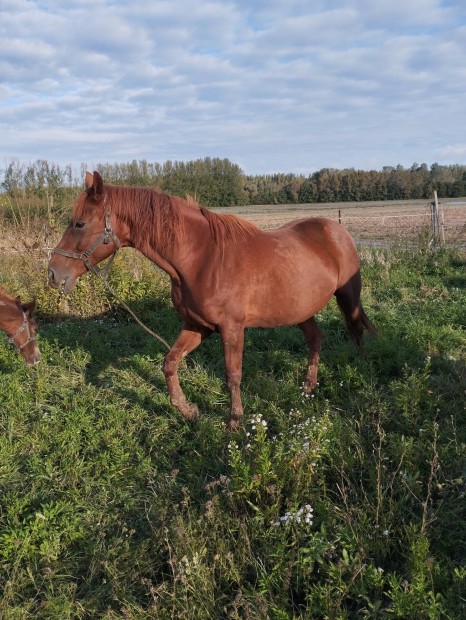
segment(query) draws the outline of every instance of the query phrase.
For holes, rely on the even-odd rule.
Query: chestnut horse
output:
[[[20,353],[28,366],[36,365],[40,360],[40,352],[36,341],[37,331],[37,324],[33,316],[33,311],[35,307],[35,300],[22,305],[19,296],[15,299],[11,297],[2,289],[0,289],[0,329],[8,334],[10,343],[14,344],[18,353]]]
[[[357,252],[349,233],[337,222],[323,218],[312,218],[293,221],[275,230],[263,231],[251,223],[233,215],[219,215],[196,204],[152,189],[106,185],[99,174],[87,172],[86,190],[77,198],[70,223],[49,262],[49,281],[53,287],[62,287],[66,294],[73,289],[77,279],[88,270],[100,274],[96,264],[113,255],[121,247],[135,247],[170,276],[172,302],[184,322],[181,332],[165,358],[163,368],[171,402],[187,420],[195,420],[199,414],[197,406],[187,401],[178,379],[179,362],[213,332],[219,332],[223,343],[226,378],[231,398],[229,426],[236,429],[243,413],[240,391],[244,334],[245,328],[299,325],[307,342],[309,354],[304,390],[309,394],[316,385],[321,338],[314,316],[335,295],[355,343],[360,346],[364,330],[374,330],[360,303],[361,281]]]

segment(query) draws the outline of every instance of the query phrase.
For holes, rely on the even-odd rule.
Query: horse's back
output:
[[[339,283],[343,284],[359,270],[359,261],[355,245],[351,236],[344,226],[332,219],[321,217],[311,217],[292,221],[275,230],[275,235],[284,242],[290,238],[298,239],[303,250],[317,257],[329,266],[336,269],[339,275]]]
[[[290,222],[279,228],[267,231],[257,231],[257,235],[248,238],[241,250],[231,254],[233,261],[228,270],[223,270],[223,286],[230,292],[234,290],[235,303],[245,315],[246,327],[267,327],[296,324],[308,319],[324,306],[339,287],[343,285],[358,272],[358,261],[353,242],[345,229],[336,222],[323,218],[309,218]]]
[[[345,227],[336,221],[329,218],[321,217],[310,217],[290,221],[274,231],[278,233],[288,234],[293,233],[301,235],[304,240],[312,244],[345,243],[354,247],[351,237]]]

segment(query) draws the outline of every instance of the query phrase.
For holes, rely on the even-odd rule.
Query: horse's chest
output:
[[[215,323],[212,319],[203,302],[202,297],[199,300],[197,295],[185,287],[174,285],[172,288],[172,302],[176,310],[182,319],[187,322],[203,326],[213,330],[215,329]]]

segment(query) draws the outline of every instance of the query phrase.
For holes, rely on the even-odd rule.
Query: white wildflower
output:
[[[282,524],[288,525],[289,524],[295,523],[299,525],[302,524],[309,526],[313,525],[313,509],[311,505],[307,504],[300,508],[294,513],[289,511],[287,512],[279,518],[279,521],[273,522],[272,521],[273,525],[278,526]]]

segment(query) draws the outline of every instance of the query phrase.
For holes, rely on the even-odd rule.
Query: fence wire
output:
[[[394,201],[394,202],[285,205],[261,205],[215,210],[220,212],[235,213],[254,222],[262,229],[269,230],[276,228],[289,221],[305,217],[322,216],[338,220],[348,229],[357,243],[363,245],[388,245],[405,242],[410,244],[418,242],[428,243],[432,237],[432,212],[430,203],[423,201]],[[439,203],[446,246],[466,247],[466,200]]]

